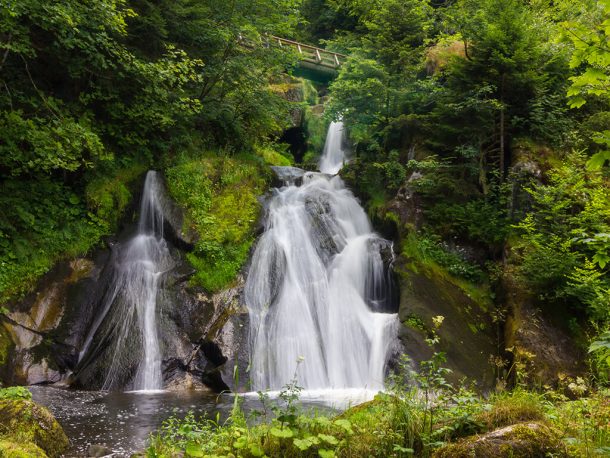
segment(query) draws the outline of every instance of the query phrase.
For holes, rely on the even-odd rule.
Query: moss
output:
[[[86,195],[87,205],[91,210],[95,212],[100,221],[105,225],[108,231],[115,230],[120,217],[123,213],[130,201],[132,196],[130,188],[130,184],[132,183],[145,172],[147,167],[141,164],[135,164],[130,167],[120,170],[112,175],[98,178],[91,181],[86,188]]]
[[[417,331],[421,331],[427,336],[432,335],[432,329],[428,326],[426,324],[423,318],[413,313],[409,313],[402,322],[404,326],[407,326]]]
[[[415,233],[410,232],[403,238],[402,245],[402,253],[407,259],[405,267],[415,273],[421,273],[425,275],[429,278],[434,278],[441,279],[461,289],[466,295],[469,298],[478,305],[481,310],[488,311],[492,309],[492,298],[489,286],[486,282],[475,283],[451,274],[447,268],[440,265],[428,251],[423,249],[421,245],[420,240]]]
[[[4,366],[8,362],[9,352],[13,346],[13,342],[9,336],[8,332],[0,322],[0,367]]]
[[[475,456],[479,458],[525,458],[549,456],[566,456],[556,432],[544,424],[538,423],[522,423],[505,428],[480,436],[473,436],[466,438],[442,448],[433,454],[433,458],[465,458]]]
[[[68,439],[59,424],[48,410],[28,400],[19,400],[1,399],[0,404],[0,439],[8,443],[14,443],[25,446],[25,450],[29,449],[36,450],[29,446],[33,444],[43,450],[48,456],[52,458],[61,456],[69,444]]]
[[[543,421],[545,414],[542,396],[536,393],[518,389],[507,394],[501,394],[496,396],[490,400],[491,405],[490,409],[481,413],[477,417],[477,421],[482,424],[488,429],[496,428],[527,421]]]
[[[29,442],[23,443],[18,443],[6,440],[0,439],[0,457],[7,458],[46,458],[48,455],[44,451],[34,444]]]
[[[322,153],[324,148],[328,127],[330,122],[321,114],[315,112],[309,105],[305,110],[303,123],[305,128],[307,141],[307,151],[304,156],[303,161],[303,167],[310,169],[317,169],[317,164],[319,157]]]
[[[255,150],[256,154],[263,158],[266,163],[272,166],[291,166],[293,161],[288,157],[277,151],[270,145],[266,145],[262,146],[257,146]]]
[[[268,186],[269,174],[259,157],[247,155],[229,156],[209,152],[198,158],[184,160],[181,164],[170,168],[166,171],[168,188],[171,196],[185,210],[184,233],[194,232],[199,236],[193,251],[186,256],[196,271],[191,280],[192,285],[202,287],[211,292],[215,292],[227,287],[233,282],[244,263],[254,239],[254,231],[260,212],[259,196],[264,193]]]

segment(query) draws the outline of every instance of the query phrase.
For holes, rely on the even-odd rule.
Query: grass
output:
[[[293,160],[288,156],[277,151],[277,149],[272,145],[257,145],[255,152],[258,156],[262,157],[266,164],[273,166],[289,166],[293,165]]]
[[[247,258],[248,253],[254,239],[254,229],[259,216],[260,206],[258,199],[267,189],[269,173],[260,157],[252,155],[226,155],[219,152],[207,152],[198,157],[184,159],[177,165],[166,170],[168,188],[171,196],[186,212],[184,231],[198,234],[195,249],[186,257],[196,270],[191,280],[192,284],[203,287],[210,292],[216,292],[232,284]]]
[[[456,254],[447,251],[434,239],[409,231],[402,240],[402,254],[408,259],[408,267],[415,272],[424,271],[422,272],[445,280],[461,289],[484,310],[488,310],[492,301],[485,276],[480,268],[467,262]]]
[[[197,420],[191,416],[183,421],[172,419],[153,437],[146,455],[150,457],[168,457],[185,450],[186,456],[293,457],[408,457],[429,457],[438,452],[439,456],[454,456],[440,451],[446,446],[448,450],[458,450],[450,444],[467,444],[476,440],[477,436],[503,426],[536,423],[543,427],[539,438],[536,431],[525,428],[515,430],[527,440],[546,442],[543,446],[552,448],[556,456],[606,457],[610,446],[610,401],[605,392],[592,393],[589,397],[571,401],[555,392],[536,393],[522,389],[494,394],[487,398],[464,389],[447,390],[432,403],[427,404],[421,390],[410,388],[397,393],[378,395],[374,400],[352,408],[335,417],[299,412],[292,420],[280,421],[287,413],[280,408],[276,411],[277,417],[251,427],[239,409],[223,424],[208,420]]]

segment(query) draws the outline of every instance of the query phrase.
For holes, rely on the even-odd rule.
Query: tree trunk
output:
[[[506,155],[505,148],[505,117],[504,94],[505,78],[505,74],[502,75],[500,98],[501,105],[500,116],[500,176],[500,181],[504,183],[506,163],[505,162]]]

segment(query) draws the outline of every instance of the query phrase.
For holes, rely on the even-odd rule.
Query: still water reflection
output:
[[[47,407],[59,421],[73,444],[66,457],[84,456],[90,444],[103,444],[112,449],[117,457],[128,457],[133,453],[144,449],[151,433],[158,429],[164,421],[173,415],[182,418],[191,410],[196,416],[214,418],[219,414],[221,420],[226,419],[233,406],[234,397],[230,395],[217,395],[199,391],[189,391],[173,392],[166,391],[146,392],[99,392],[70,390],[38,386],[30,387],[34,401]],[[371,398],[374,393],[365,391],[351,391],[315,391],[301,393],[301,403],[305,409],[332,412],[336,412]],[[255,409],[261,409],[261,405],[256,394],[243,395],[243,409],[247,413]]]

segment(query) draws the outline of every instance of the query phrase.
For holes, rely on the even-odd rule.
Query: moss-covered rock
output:
[[[550,456],[566,456],[565,449],[554,430],[541,423],[520,423],[489,432],[483,435],[468,437],[457,442],[446,446],[436,451],[432,457],[437,458],[469,458],[473,457],[482,458],[532,458]]]
[[[254,239],[254,234],[261,208],[258,198],[267,188],[271,174],[258,157],[245,155],[229,157],[220,153],[209,152],[195,159],[189,160],[166,170],[168,189],[171,197],[185,210],[184,229],[185,234],[192,231],[199,235],[192,252],[188,253],[187,258],[196,271],[191,280],[193,286],[201,286],[210,292],[217,292],[231,285],[245,262]]]
[[[504,329],[504,337],[505,345],[512,355],[512,363],[515,369],[513,375],[533,386],[547,385],[558,386],[563,378],[567,376],[575,377],[586,373],[586,351],[584,345],[579,345],[574,336],[566,330],[566,324],[562,322],[562,313],[559,307],[553,308],[553,314],[545,314],[537,305],[535,299],[518,280],[513,272],[506,270],[503,279],[504,301],[508,314]]]
[[[13,345],[13,343],[9,336],[7,329],[0,323],[0,368],[8,363],[9,352]]]
[[[437,332],[440,337],[440,350],[447,354],[447,367],[453,370],[451,378],[456,381],[464,377],[475,380],[483,387],[491,387],[495,380],[492,366],[489,362],[491,357],[497,354],[497,333],[488,310],[489,304],[479,292],[455,281],[440,269],[428,268],[403,255],[396,262],[400,292],[399,318],[402,325],[399,332],[399,336],[409,356],[417,362],[429,359],[433,351],[425,341],[434,327],[433,318],[440,315],[444,317],[443,324]]]
[[[0,456],[13,456],[17,457],[26,456],[48,456],[52,458],[61,456],[69,444],[68,438],[59,424],[47,409],[27,400],[0,399]],[[45,451],[41,455],[39,451]],[[18,443],[18,447],[13,446]]]
[[[4,458],[46,458],[47,456],[44,451],[34,444],[29,442],[27,443],[19,443],[6,440],[0,439],[0,456]]]

